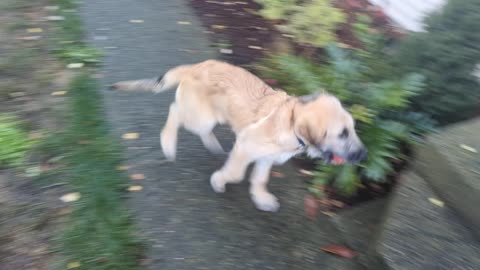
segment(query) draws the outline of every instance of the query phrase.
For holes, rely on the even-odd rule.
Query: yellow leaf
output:
[[[74,193],[69,193],[62,196],[59,198],[64,202],[72,202],[77,201],[81,197],[80,193],[76,192],[72,192]]]
[[[126,140],[138,139],[139,138],[139,134],[137,133],[126,133],[122,135],[122,138]]]
[[[43,29],[41,28],[28,28],[27,31],[29,33],[39,33],[43,32]]]
[[[130,179],[135,180],[141,180],[145,179],[145,178],[144,174],[136,173],[138,174],[132,174],[130,175]]]
[[[440,200],[433,198],[429,198],[429,200],[431,203],[440,207],[444,207],[444,202]]]
[[[137,191],[141,191],[143,188],[142,186],[136,185],[132,185],[134,186],[130,186],[128,189],[128,191],[133,192]]]
[[[465,150],[473,153],[477,153],[477,150],[474,148],[470,146],[463,144],[461,144],[460,147]]]
[[[72,69],[78,68],[82,68],[84,65],[84,63],[71,63],[67,65],[67,68]]]
[[[136,19],[132,19],[128,21],[131,23],[144,23],[144,20]]]
[[[80,262],[76,261],[72,262],[69,262],[67,265],[67,269],[72,269],[77,268],[81,266]]]
[[[300,169],[299,172],[303,175],[310,176],[314,176],[314,173],[311,171],[306,170],[302,169]]]
[[[224,25],[223,25],[211,25],[211,28],[216,29],[224,29],[228,27]]]
[[[248,48],[258,50],[263,50],[263,48],[259,46],[249,45]]]
[[[125,171],[129,169],[129,166],[123,165],[119,165],[121,166],[117,166],[116,169],[120,171]]]
[[[54,91],[56,92],[52,92],[51,95],[54,96],[62,96],[66,94],[68,92],[66,91]]]
[[[182,25],[191,25],[191,22],[187,21],[177,21],[177,24]]]

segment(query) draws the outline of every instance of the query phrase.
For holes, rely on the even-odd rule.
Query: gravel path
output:
[[[302,182],[287,165],[276,169],[285,173],[285,178],[272,179],[270,186],[273,193],[278,196],[282,205],[280,211],[274,214],[257,211],[249,199],[246,180],[240,185],[228,186],[226,194],[218,195],[213,192],[208,183],[209,175],[223,164],[223,158],[212,157],[203,147],[199,139],[184,131],[180,133],[177,163],[166,163],[159,147],[159,132],[165,120],[174,92],[155,95],[151,93],[115,93],[104,90],[106,113],[114,135],[119,136],[124,133],[137,132],[141,135],[138,140],[124,141],[130,173],[143,173],[146,178],[136,183],[144,186],[143,190],[133,194],[130,203],[132,210],[137,217],[138,226],[150,244],[151,269],[312,269],[354,269],[353,262],[320,252],[320,246],[328,244],[342,244],[339,233],[327,218],[321,216],[317,222],[308,221],[303,214],[303,199],[305,188]],[[184,1],[132,0],[84,0],[81,9],[91,42],[106,52],[101,82],[104,86],[120,80],[153,77],[176,65],[195,62],[216,57],[201,26]],[[221,128],[215,132],[226,149],[230,148],[233,136],[228,130]],[[178,20],[192,24],[177,24]]]

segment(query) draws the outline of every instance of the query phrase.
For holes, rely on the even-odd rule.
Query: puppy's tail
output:
[[[114,90],[127,91],[134,91],[138,90],[151,91],[158,93],[163,92],[176,86],[180,83],[182,79],[191,69],[193,65],[181,65],[167,71],[163,76],[156,78],[145,79],[125,81],[121,81],[114,84],[109,87]]]

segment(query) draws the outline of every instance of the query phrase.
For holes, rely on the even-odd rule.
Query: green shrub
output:
[[[33,143],[29,138],[27,133],[23,131],[18,120],[8,115],[1,114],[0,117],[0,168],[9,166],[13,166],[18,165],[22,163],[25,157],[28,150],[32,147]]]
[[[346,18],[345,14],[339,9],[332,6],[331,0],[315,0],[307,1],[285,0],[257,0],[264,8],[259,12],[265,17],[269,19],[276,19],[286,22],[278,26],[280,31],[293,35],[298,42],[311,45],[318,47],[322,47],[336,39],[335,32],[338,24],[345,22]]]
[[[399,47],[398,53],[395,54],[395,65],[403,72],[417,72],[423,74],[426,78],[427,88],[417,99],[413,100],[412,107],[432,115],[435,119],[444,124],[465,119],[474,115],[480,103],[480,84],[477,78],[472,74],[476,66],[480,61],[480,0],[450,0],[446,5],[443,10],[428,17],[426,21],[426,32],[412,33]]]
[[[416,74],[409,74],[399,79],[375,81],[371,81],[369,67],[360,61],[362,57],[352,51],[345,50],[330,45],[327,49],[330,61],[325,65],[316,65],[308,60],[290,55],[281,55],[271,56],[262,63],[259,70],[264,75],[278,80],[288,93],[305,94],[322,88],[341,99],[356,120],[356,128],[359,136],[369,151],[368,160],[358,166],[351,165],[335,166],[323,165],[319,166],[312,190],[318,194],[322,191],[315,186],[333,184],[345,193],[354,192],[360,180],[385,181],[387,176],[393,172],[392,161],[404,159],[400,146],[405,143],[412,143],[415,135],[430,130],[432,122],[422,114],[406,113],[410,98],[421,93],[424,87],[422,75]],[[424,121],[414,121],[420,119]]]

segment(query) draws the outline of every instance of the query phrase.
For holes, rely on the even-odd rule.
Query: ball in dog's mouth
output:
[[[334,155],[332,159],[332,163],[335,164],[340,165],[346,162],[345,161],[343,158],[342,158],[338,156]]]

